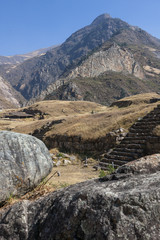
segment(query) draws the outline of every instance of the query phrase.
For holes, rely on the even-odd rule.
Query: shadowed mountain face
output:
[[[133,76],[142,80],[149,79],[145,85],[146,91],[151,91],[158,86],[160,70],[160,62],[158,57],[160,53],[160,41],[139,28],[131,26],[125,22],[119,19],[113,19],[107,13],[96,18],[90,25],[83,28],[73,34],[61,45],[49,51],[42,56],[33,58],[13,68],[0,69],[1,74],[7,79],[16,90],[20,91],[23,96],[28,100],[38,96],[52,84],[56,82],[59,78],[70,76],[73,76],[70,78],[85,77],[96,77],[109,71],[119,72],[125,75],[130,74]],[[102,58],[101,52],[101,46],[103,49],[103,57],[104,65],[107,65],[105,55],[104,47],[107,44],[113,44],[114,42],[118,48],[110,48],[106,47],[109,52],[110,60],[110,67],[100,70],[99,69],[95,75],[91,74],[87,76],[78,73],[90,70],[86,61],[84,64],[84,60],[89,59],[91,66],[93,61],[96,63],[96,57]],[[147,83],[154,79],[157,81],[153,83],[154,87],[153,87]],[[117,55],[120,62],[118,66],[114,60],[117,60]],[[77,65],[82,70],[77,72]],[[95,51],[100,52],[95,56]],[[113,67],[111,62],[113,58]],[[92,55],[92,59],[88,58]],[[127,95],[123,93],[123,97]]]

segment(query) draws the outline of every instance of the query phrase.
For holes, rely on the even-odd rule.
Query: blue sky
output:
[[[132,25],[140,27],[160,39],[160,0],[133,0],[135,1],[127,0],[0,0],[0,55],[4,56],[25,53],[38,49],[62,43],[64,41],[74,32],[83,27],[90,24],[97,16],[107,12],[113,17],[120,18]]]

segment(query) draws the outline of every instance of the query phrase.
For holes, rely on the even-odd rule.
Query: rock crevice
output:
[[[119,240],[126,239],[135,240],[139,239],[144,240],[155,240],[159,239],[160,229],[159,230],[160,220],[160,172],[156,171],[156,167],[160,162],[160,155],[152,155],[150,166],[146,172],[140,169],[145,169],[147,165],[149,166],[150,157],[140,159],[126,166],[122,166],[120,170],[110,176],[110,180],[106,178],[91,180],[71,186],[63,190],[54,192],[33,202],[27,201],[22,201],[0,211],[0,238],[4,240],[7,239],[22,239],[26,240],[47,239],[66,240],[70,239],[83,240],[105,240]],[[113,179],[113,175],[118,178]],[[136,175],[134,172],[136,169]]]

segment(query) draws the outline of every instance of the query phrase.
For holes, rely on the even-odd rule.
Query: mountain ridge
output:
[[[53,48],[57,47],[59,45],[55,45],[50,47],[38,49],[28,53],[20,54],[13,55],[7,56],[0,56],[0,65],[7,64],[19,64],[31,58],[38,56],[44,55],[45,53]]]
[[[9,74],[7,73],[4,74],[4,78],[8,80],[16,90],[20,91],[23,96],[27,99],[34,97],[39,94],[43,90],[45,90],[48,85],[58,79],[63,72],[71,65],[76,64],[84,56],[94,49],[99,46],[106,41],[121,27],[129,26],[128,24],[122,21],[118,21],[111,18],[105,20],[106,29],[103,29],[103,26],[92,24],[81,29],[71,35],[61,46],[54,49],[48,52],[44,55],[38,58],[37,57],[26,61],[10,71]],[[108,32],[108,25],[110,26],[110,30]],[[22,85],[24,86],[25,83],[25,87],[23,89]],[[30,85],[34,86],[34,91],[32,86]]]
[[[157,80],[157,87],[160,77],[158,73],[160,68],[159,59],[157,56],[160,56],[160,40],[152,36],[140,28],[132,26],[125,22],[117,18],[112,18],[107,14],[103,14],[95,19],[91,24],[75,32],[63,43],[59,46],[49,51],[42,56],[30,59],[12,69],[3,71],[1,70],[3,77],[9,81],[15,89],[19,91],[28,100],[39,97],[50,85],[56,85],[56,81],[66,78],[67,75],[82,63],[99,49],[99,52],[106,44],[117,44],[121,50],[121,53],[125,51],[128,52],[128,56],[133,56],[135,63],[143,73],[139,79],[142,79],[147,82],[144,88],[148,87],[148,91],[155,91],[155,85],[154,87],[149,86],[149,80],[152,81],[154,86]],[[124,64],[122,53],[119,57],[123,63],[125,70],[127,67],[127,60]],[[125,75],[135,73],[131,71],[129,72],[124,72],[124,78],[126,79]],[[108,71],[114,70],[112,67]],[[111,55],[115,54],[111,51]],[[151,49],[154,49],[155,54]]]

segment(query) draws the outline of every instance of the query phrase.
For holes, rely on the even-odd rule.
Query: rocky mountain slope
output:
[[[95,101],[107,105],[112,103],[117,99],[139,93],[145,92],[160,91],[160,87],[159,83],[160,79],[160,61],[157,54],[158,53],[155,48],[149,48],[145,45],[142,46],[125,44],[120,42],[116,43],[115,38],[113,42],[109,41],[95,51],[79,62],[77,66],[63,75],[64,78],[51,85],[44,91],[40,94],[39,99],[52,99],[75,100],[82,100]]]
[[[136,77],[142,79],[144,78],[143,70],[141,68],[139,64],[135,60],[133,55],[126,49],[121,47],[115,43],[114,43],[106,49],[104,45],[104,47],[95,52],[84,61],[78,66],[72,70],[68,77],[69,78],[75,78],[79,76],[83,78],[88,77],[86,78],[93,77],[97,77],[101,74],[108,71],[119,72],[126,74],[132,74]]]
[[[108,104],[119,98],[138,93],[143,92],[159,91],[160,87],[159,83],[160,79],[160,40],[153,37],[138,27],[134,27],[119,19],[111,18],[107,13],[98,17],[89,25],[72,34],[63,44],[49,51],[42,56],[33,58],[13,68],[1,67],[0,72],[11,84],[17,90],[28,100],[40,96],[40,99],[50,99],[54,98],[63,99],[81,99],[100,102],[104,104]],[[99,85],[97,87],[100,97],[97,95],[96,86],[92,87],[95,84]],[[112,92],[112,98],[110,94],[108,101],[106,100],[111,91]],[[85,90],[89,84],[89,90]],[[103,74],[103,81],[100,79]]]
[[[40,57],[33,58],[21,64],[15,68],[10,70],[3,73],[7,80],[19,91],[20,91],[27,100],[40,94],[42,90],[46,90],[47,86],[54,82],[62,76],[67,71],[74,68],[81,60],[94,50],[99,47],[104,43],[109,40],[117,39],[117,43],[123,41],[140,45],[146,45],[154,47],[158,50],[160,47],[160,41],[143,31],[138,28],[133,28],[128,24],[119,19],[113,19],[109,15],[105,14],[95,19],[92,24],[89,25],[71,35],[62,45],[48,52],[44,55]],[[126,36],[124,39],[124,34]]]
[[[56,83],[51,85],[44,91],[41,94],[38,98],[38,100],[44,100],[42,99],[49,100],[53,99],[66,100],[73,100],[73,101],[77,100],[94,101],[101,104],[105,105],[109,105],[118,99],[139,93],[146,93],[151,91],[157,92],[158,88],[155,83],[151,88],[149,80],[144,81],[132,75],[123,75],[122,73],[118,73],[110,71],[110,72],[102,74],[97,77],[89,77],[91,78],[85,77],[86,78],[79,77],[72,79],[68,81],[64,80],[60,81],[56,81]]]
[[[16,108],[22,106],[22,102],[23,104],[25,101],[25,100],[22,95],[18,92],[7,82],[0,76],[0,109],[11,108]]]

